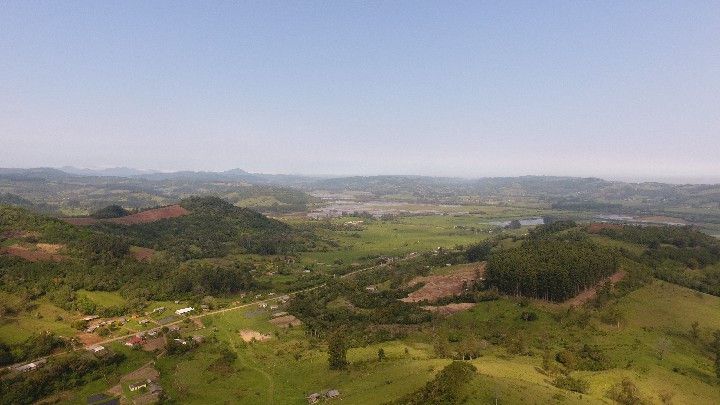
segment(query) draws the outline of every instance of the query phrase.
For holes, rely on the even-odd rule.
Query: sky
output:
[[[241,168],[253,172],[319,174],[414,174],[472,177],[528,175],[565,175],[631,179],[720,179],[720,2],[606,1],[379,1],[170,1],[5,1],[0,2],[0,167],[129,167],[164,170],[223,170]]]

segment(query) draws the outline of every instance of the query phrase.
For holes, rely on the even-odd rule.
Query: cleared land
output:
[[[68,257],[56,253],[64,246],[57,244],[43,244],[39,243],[34,246],[25,246],[17,244],[12,245],[0,250],[0,253],[3,253],[21,258],[32,262],[43,261],[62,261]]]
[[[85,217],[78,218],[72,217],[61,218],[70,224],[81,226],[91,225],[100,222],[109,222],[124,225],[129,225],[154,222],[163,219],[173,218],[183,216],[191,212],[179,205],[175,204],[169,206],[158,208],[148,210],[122,217],[114,218],[101,219]]]
[[[457,295],[461,293],[466,286],[470,285],[477,279],[483,277],[486,263],[483,262],[460,266],[448,274],[424,276],[414,278],[408,285],[413,286],[421,283],[425,284],[419,289],[410,293],[407,297],[401,300],[405,302],[418,302],[425,301],[432,302],[444,297]]]

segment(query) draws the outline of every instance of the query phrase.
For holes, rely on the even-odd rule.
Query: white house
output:
[[[175,314],[178,315],[182,315],[193,311],[195,309],[192,307],[187,307],[185,308],[179,309],[175,311]]]

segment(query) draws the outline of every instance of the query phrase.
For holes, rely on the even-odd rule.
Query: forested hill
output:
[[[186,215],[172,218],[161,219],[153,222],[125,225],[103,222],[91,226],[96,231],[123,237],[135,245],[161,250],[166,250],[181,260],[208,257],[221,257],[231,253],[255,253],[264,254],[287,253],[302,249],[312,240],[312,235],[304,234],[282,222],[272,219],[252,210],[235,206],[217,197],[193,197],[181,200],[180,206],[190,212]]]

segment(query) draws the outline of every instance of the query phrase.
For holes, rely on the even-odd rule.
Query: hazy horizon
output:
[[[478,177],[531,175],[590,176],[614,180],[720,183],[720,4],[716,2],[554,3],[511,2],[499,4],[469,2],[317,3],[290,2],[234,3],[151,2],[101,3],[4,2],[0,7],[0,130],[0,167],[131,167],[161,170],[221,171],[236,168],[262,173],[321,175],[370,175],[385,174]]]

